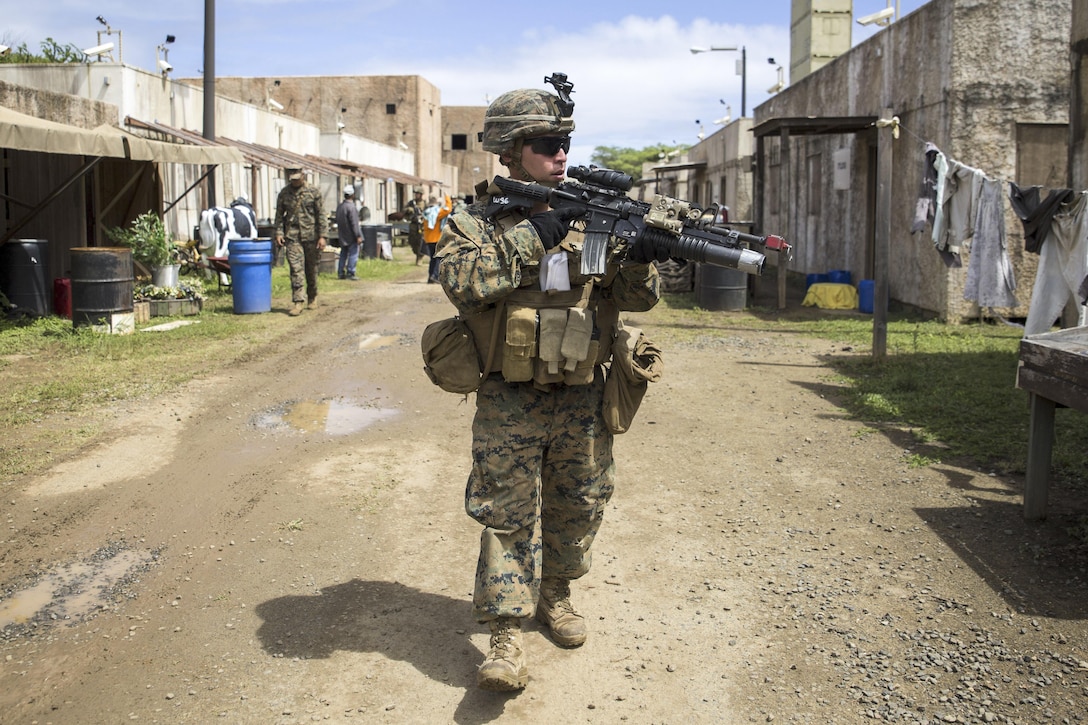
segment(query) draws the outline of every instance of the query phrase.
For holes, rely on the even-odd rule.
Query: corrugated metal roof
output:
[[[299,167],[332,176],[351,175],[369,178],[388,179],[407,184],[419,184],[436,183],[408,173],[344,160],[308,154],[302,155],[283,149],[277,149],[260,144],[222,137],[211,141],[194,131],[176,128],[157,122],[149,122],[127,117],[126,125],[172,136],[196,145],[224,145],[237,147],[248,162],[272,166],[278,168]]]

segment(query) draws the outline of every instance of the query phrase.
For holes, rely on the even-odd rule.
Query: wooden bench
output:
[[[1024,500],[1024,518],[1030,520],[1040,520],[1046,517],[1051,456],[1053,446],[1055,409],[1059,405],[1088,413],[1088,327],[1078,327],[1025,337],[1021,341],[1016,385],[1029,393],[1030,409],[1030,429]]]

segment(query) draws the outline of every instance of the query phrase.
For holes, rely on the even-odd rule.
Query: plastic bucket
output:
[[[858,308],[860,312],[871,314],[874,312],[874,280],[861,280],[858,285],[859,301]]]
[[[845,284],[852,284],[851,274],[849,270],[832,270],[828,272],[828,280],[830,283]]]
[[[742,310],[746,308],[748,275],[744,271],[701,263],[697,269],[699,280],[696,291],[696,303],[705,310]]]
[[[134,285],[132,253],[130,248],[87,247],[70,249],[71,271],[72,317],[74,327],[84,325],[115,327],[115,316],[125,314],[132,315]]]
[[[0,246],[0,289],[12,304],[21,309],[33,311],[40,315],[47,315],[52,313],[52,278],[50,273],[48,240],[40,239],[13,239]]]
[[[230,266],[233,303],[234,314],[263,313],[271,310],[272,287],[271,280],[272,258],[272,241],[267,239],[255,240],[232,240],[228,242],[228,258]]]
[[[823,273],[806,274],[806,283],[805,287],[806,291],[812,284],[821,283],[826,283],[830,281],[829,276]]]

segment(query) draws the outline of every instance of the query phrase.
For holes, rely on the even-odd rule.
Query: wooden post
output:
[[[791,217],[790,178],[790,155],[789,128],[784,125],[780,132],[780,165],[778,203],[778,216],[781,227],[781,236],[789,242],[790,236],[789,221]],[[778,310],[786,309],[786,298],[788,266],[785,255],[780,251],[778,255]]]
[[[1029,446],[1025,482],[1023,515],[1026,520],[1040,520],[1045,518],[1048,500],[1049,471],[1052,455],[1052,449],[1054,436],[1055,402],[1032,392],[1029,396],[1030,402]]]
[[[882,123],[878,124],[876,220],[874,244],[874,294],[872,355],[875,360],[883,360],[886,356],[888,302],[889,296],[888,283],[889,251],[891,231],[891,211],[894,126],[891,122],[893,110],[885,107],[881,115]]]

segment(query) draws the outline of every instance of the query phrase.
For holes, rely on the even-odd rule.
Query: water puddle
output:
[[[0,602],[0,631],[12,625],[26,624],[36,618],[47,617],[51,619],[79,619],[97,610],[108,606],[121,585],[125,584],[134,570],[150,562],[154,556],[151,552],[130,550],[113,551],[103,550],[89,561],[69,564],[58,570],[46,574],[35,584],[23,590],[14,592]]]
[[[289,404],[284,409],[267,412],[258,417],[256,423],[258,427],[273,428],[285,426],[308,433],[323,433],[331,435],[346,435],[358,432],[372,425],[397,415],[399,411],[395,409],[367,407],[343,400],[327,400],[325,401],[301,401]]]
[[[394,335],[382,335],[375,333],[371,333],[361,338],[358,345],[358,350],[372,350],[390,346],[398,342],[398,336]]]

